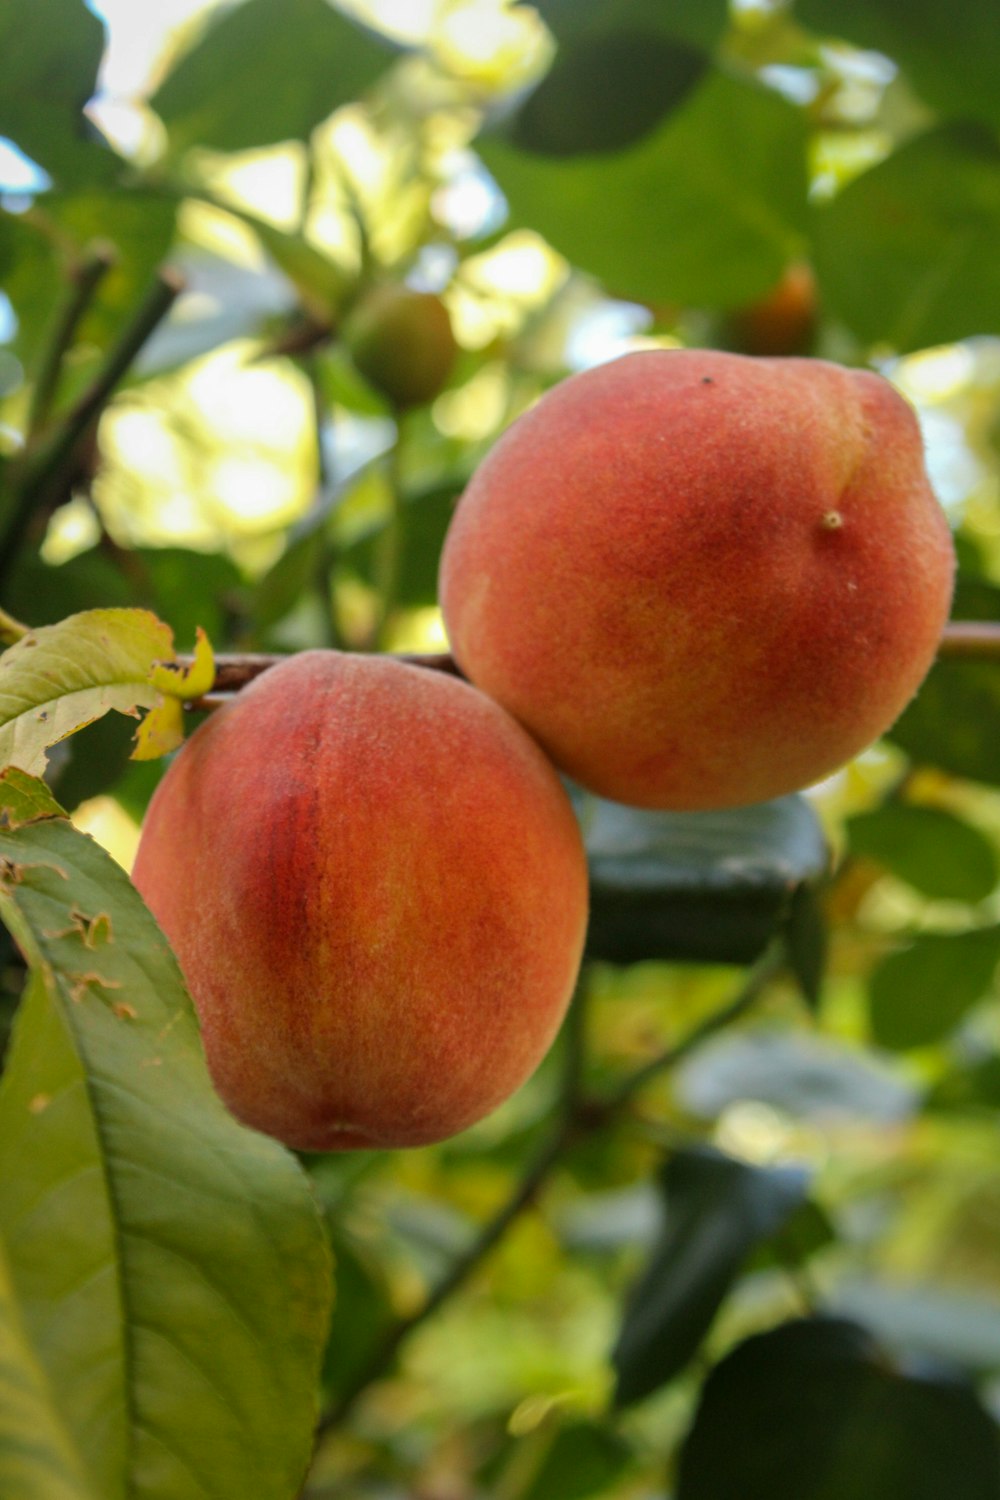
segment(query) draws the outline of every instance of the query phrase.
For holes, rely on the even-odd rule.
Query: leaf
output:
[[[88,1478],[87,1500],[252,1495],[258,1500],[287,1500],[300,1482],[310,1453],[317,1373],[331,1290],[328,1254],[304,1174],[285,1149],[235,1123],[208,1082],[196,1025],[175,961],[135,890],[108,855],[59,817],[0,834],[0,911],[32,970],[0,1089],[0,1229],[25,1344],[43,1383],[43,1424],[63,1431]],[[48,1472],[31,1458],[31,1487],[3,1492],[49,1500]],[[10,1406],[11,1391],[2,1389],[0,1411]]]
[[[992,662],[965,662],[943,659],[936,662],[917,695],[887,735],[915,760],[938,767],[952,774],[1000,786],[1000,675]],[[974,620],[1000,620],[1000,588],[981,579],[958,578],[951,617]]]
[[[817,879],[827,867],[828,855],[822,831],[812,807],[802,797],[792,796],[749,807],[705,813],[655,813],[588,797],[577,809],[585,834],[591,881],[591,917],[587,940],[589,956],[623,965],[652,958],[747,963],[758,957],[786,918],[793,891],[803,882]]]
[[[677,1375],[697,1351],[722,1302],[754,1249],[777,1233],[806,1198],[808,1175],[796,1168],[765,1169],[754,1167],[705,1148],[679,1151],[668,1162],[661,1181],[667,1203],[664,1230],[643,1275],[630,1294],[612,1359],[617,1375],[615,1401],[619,1407],[640,1399]]]
[[[870,1016],[873,1035],[878,1044],[897,1051],[932,1044],[947,1037],[975,1004],[988,993],[1000,955],[1000,925],[966,932],[944,934],[918,933],[909,946],[884,958],[871,974],[869,985]]]
[[[655,29],[638,29],[594,32],[560,48],[550,70],[516,113],[505,131],[507,140],[520,149],[556,158],[595,152],[616,152],[645,136],[687,97],[709,67],[707,54],[659,35]]]
[[[164,699],[152,708],[137,730],[132,759],[142,761],[158,758],[179,747],[184,738],[183,703],[198,699],[210,690],[215,680],[215,660],[211,645],[200,625],[196,630],[196,642],[193,660],[186,666],[171,661],[155,663],[150,674],[151,682]]]
[[[946,7],[935,0],[865,0],[798,0],[797,15],[805,25],[847,39],[858,46],[884,52],[903,68],[926,101],[944,114],[963,119],[978,117],[1000,128],[1000,50],[997,46],[997,18],[994,10],[980,0],[955,0]]]
[[[706,50],[712,50],[725,32],[729,17],[727,0],[672,0],[666,5],[660,0],[535,0],[535,8],[561,44],[586,35],[609,35],[636,30],[654,30],[661,35]]]
[[[175,657],[171,630],[153,615],[139,609],[91,610],[30,632],[0,657],[0,766],[12,764],[34,774],[45,770],[46,749],[112,709],[135,716],[139,707],[152,708],[162,696],[148,679],[155,663]]]
[[[104,23],[80,0],[8,0],[0,10],[0,135],[6,135],[56,180],[69,183],[110,177],[121,163],[110,151],[99,145],[81,111],[97,89],[97,74],[104,49]]]
[[[988,131],[974,127],[947,126],[909,140],[879,164],[852,180],[830,203],[816,210],[814,229],[814,254],[824,301],[861,339],[890,345],[901,352],[976,335],[1000,325],[1000,270],[994,250],[1000,231],[1000,145]]]
[[[785,927],[785,945],[789,966],[808,1005],[816,1010],[820,1002],[822,982],[827,962],[828,942],[826,919],[815,885],[804,881],[795,888],[790,899]]]
[[[980,902],[994,890],[999,874],[996,849],[987,836],[977,828],[944,809],[890,801],[879,808],[850,818],[846,824],[852,851],[877,861],[897,877],[928,896],[966,902]]]
[[[620,297],[722,307],[750,302],[770,289],[801,249],[806,220],[806,132],[801,112],[770,89],[714,69],[657,130],[623,152],[556,159],[526,153],[494,139],[480,141],[477,148],[508,201],[513,219],[536,230],[579,268],[593,274]]]
[[[388,42],[348,19],[324,0],[247,0],[215,15],[191,49],[182,56],[149,101],[168,128],[171,148],[176,153],[194,144],[234,152],[291,139],[303,139],[336,108],[362,95],[377,78],[395,53]]]
[[[802,1500],[936,1500],[995,1500],[1000,1490],[1000,1454],[996,1427],[969,1386],[944,1374],[912,1374],[892,1366],[867,1332],[855,1323],[833,1318],[814,1318],[788,1323],[744,1341],[711,1372],[680,1454],[675,1500],[773,1500],[780,1495]]]
[[[566,1424],[557,1429],[530,1483],[523,1489],[518,1489],[519,1500],[586,1500],[588,1496],[609,1495],[611,1486],[620,1478],[631,1462],[631,1449],[623,1439],[594,1421],[580,1420]],[[511,1465],[512,1470],[517,1462],[516,1457]]]
[[[0,785],[2,789],[2,799],[0,803],[0,830],[14,830],[26,824],[50,817],[64,817],[65,813],[44,783],[14,766],[0,771]]]
[[[0,1244],[0,1394],[0,1493],[23,1500],[98,1500],[84,1473],[77,1453],[52,1406],[43,1370],[39,1367],[18,1311],[2,1241]]]

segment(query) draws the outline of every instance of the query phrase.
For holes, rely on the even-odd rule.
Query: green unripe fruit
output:
[[[447,308],[437,295],[415,291],[401,284],[382,285],[365,294],[348,315],[341,332],[358,371],[397,407],[405,408],[426,404],[440,393],[449,378],[458,350]]]

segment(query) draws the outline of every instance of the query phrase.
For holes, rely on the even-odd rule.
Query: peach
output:
[[[926,477],[917,422],[907,402],[882,377],[816,360],[754,358],[710,350],[637,352],[567,379],[543,397],[501,437],[474,474],[455,512],[442,555],[439,593],[452,650],[465,674],[525,724],[564,771],[598,794],[638,806],[681,810],[719,808],[764,800],[807,786],[838,768],[890,726],[928,671],[949,608],[954,556],[947,524]]]
[[[574,986],[587,919],[587,874],[581,839],[570,803],[551,765],[529,736],[496,704],[456,677],[389,659],[308,650],[268,670],[201,726],[176,756],[149,806],[134,871],[135,882],[175,949],[200,1017],[208,1064],[219,1093],[237,1118],[297,1148],[311,1150],[417,1145],[450,1136],[483,1117],[516,1089],[537,1066],[556,1034]]]

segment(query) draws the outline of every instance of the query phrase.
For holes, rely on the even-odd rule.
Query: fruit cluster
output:
[[[442,556],[439,594],[454,657],[468,682],[383,657],[307,651],[267,671],[196,731],[167,772],[148,810],[134,878],[175,948],[199,1011],[209,1065],[218,1089],[236,1116],[300,1149],[411,1145],[445,1138],[486,1115],[533,1071],[556,1033],[574,988],[587,922],[587,869],[580,834],[558,771],[603,796],[644,808],[709,809],[759,801],[801,788],[835,770],[890,726],[928,671],[950,604],[954,558],[948,528],[925,475],[919,431],[911,409],[883,378],[816,360],[757,358],[701,350],[635,353],[562,382],[507,431],[479,467],[457,507]]]

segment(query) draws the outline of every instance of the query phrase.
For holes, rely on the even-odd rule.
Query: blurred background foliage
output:
[[[758,353],[809,353],[881,370],[918,408],[934,485],[955,527],[960,563],[956,617],[1000,621],[1000,67],[994,7],[979,0],[394,0],[244,0],[240,5],[4,0],[0,29],[0,603],[33,626],[97,605],[147,605],[172,625],[183,651],[202,624],[218,651],[444,650],[435,567],[452,506],[475,462],[513,418],[564,374],[635,348],[704,345]],[[1000,1414],[1000,996],[1000,662],[945,659],[887,740],[808,795],[729,815],[653,816],[581,799],[595,894],[588,963],[568,1030],[537,1077],[491,1120],[440,1148],[309,1161],[336,1251],[337,1304],[324,1372],[324,1433],[306,1494],[449,1500],[662,1500],[764,1495],[998,1495],[993,1415]],[[441,297],[458,349],[434,398],[400,408],[351,355],[350,321],[373,288],[390,284]],[[127,868],[159,765],[129,763],[130,726],[106,718],[65,744],[52,761],[55,794]],[[817,1409],[851,1414],[856,1467],[834,1458]],[[3,979],[6,1026],[21,983],[9,950]]]

